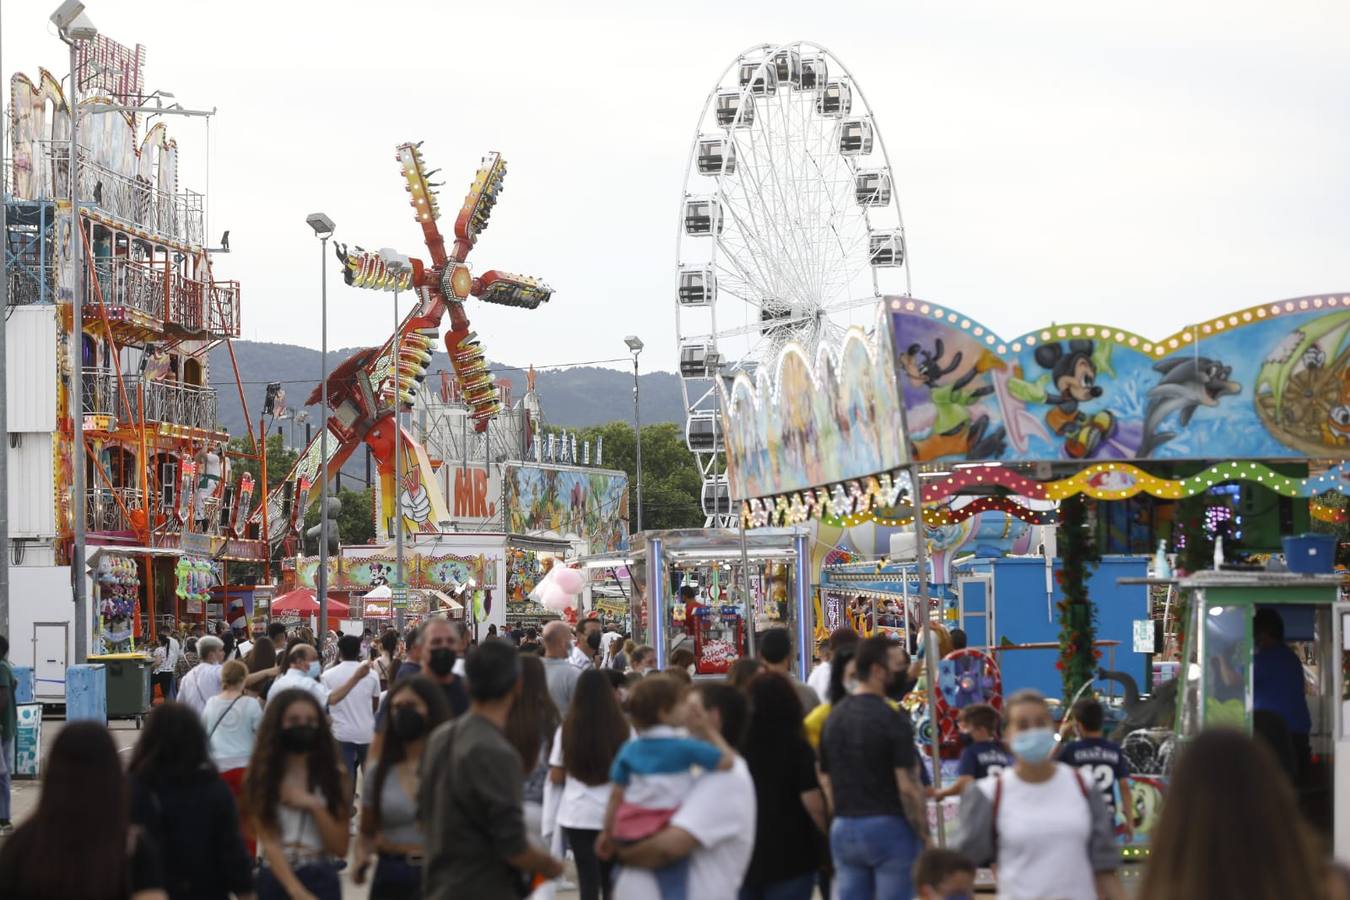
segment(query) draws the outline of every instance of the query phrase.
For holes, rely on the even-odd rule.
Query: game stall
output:
[[[1250,732],[1263,730],[1253,706],[1257,685],[1255,617],[1262,610],[1277,612],[1284,627],[1284,639],[1302,663],[1308,689],[1305,698],[1312,727],[1307,737],[1311,759],[1300,763],[1294,750],[1300,808],[1310,824],[1333,837],[1337,857],[1350,851],[1350,664],[1350,603],[1345,600],[1345,574],[1330,572],[1334,539],[1312,548],[1305,538],[1292,539],[1288,554],[1289,572],[1221,570],[1195,573],[1174,582],[1182,596],[1183,642],[1181,675],[1156,693],[1153,706],[1139,703],[1123,727],[1123,746],[1134,770],[1142,773],[1132,781],[1140,786],[1139,816],[1155,817],[1163,799],[1166,782],[1178,746],[1208,727],[1238,727]]]
[[[741,537],[736,531],[707,529],[645,532],[632,536],[630,551],[619,556],[597,555],[581,560],[588,571],[624,568],[631,572],[633,640],[651,645],[656,651],[659,668],[664,668],[674,651],[687,648],[694,656],[695,675],[723,675],[736,659],[754,654],[755,633],[774,627],[786,627],[794,638],[794,670],[804,677],[811,658],[811,623],[810,534],[807,529],[770,529]],[[694,589],[695,597],[686,601],[680,593],[686,587]]]

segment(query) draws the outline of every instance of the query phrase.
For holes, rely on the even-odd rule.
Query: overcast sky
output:
[[[865,91],[889,150],[909,238],[914,294],[961,310],[1010,337],[1051,321],[1100,321],[1154,336],[1229,309],[1290,296],[1350,289],[1350,4],[1333,0],[1168,2],[755,3],[518,2],[89,0],[89,15],[110,38],[147,45],[147,87],[173,91],[184,106],[220,108],[210,127],[211,231],[231,230],[232,255],[217,259],[217,277],[242,281],[245,338],[319,346],[318,249],[304,216],[319,209],[333,217],[341,240],[424,253],[393,155],[398,142],[421,139],[429,166],[442,168],[446,232],[482,153],[498,149],[510,164],[504,194],[470,263],[541,276],[557,290],[552,303],[534,312],[474,305],[470,315],[494,361],[541,365],[621,356],[623,335],[639,333],[648,343],[644,366],[673,367],[675,236],[686,158],[706,94],[725,65],[749,44],[807,39],[825,45],[847,64]],[[65,71],[65,49],[45,19],[57,0],[5,0],[0,27],[3,72]],[[390,296],[344,288],[330,265],[330,348],[371,343],[389,333]],[[170,122],[184,149],[184,186],[205,187],[202,120]]]

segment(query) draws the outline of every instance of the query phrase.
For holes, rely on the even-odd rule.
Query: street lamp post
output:
[[[71,374],[69,397],[72,425],[72,545],[70,557],[75,621],[74,635],[76,662],[87,662],[89,620],[86,583],[86,531],[87,499],[85,495],[85,454],[83,420],[83,357],[82,322],[85,273],[82,257],[82,229],[79,218],[78,135],[78,109],[77,42],[96,38],[98,31],[84,12],[84,4],[75,0],[67,0],[49,17],[57,27],[61,40],[69,46],[70,90],[70,128],[68,170],[71,225],[70,238],[74,277],[72,287]]]
[[[326,289],[326,246],[335,229],[334,221],[323,213],[313,213],[305,219],[321,242],[321,433],[321,473],[319,561],[316,584],[318,594],[320,641],[328,629],[328,558],[329,550],[328,529],[329,525],[328,508],[329,482],[328,459],[328,419],[327,314]],[[304,502],[298,496],[295,502]]]
[[[636,509],[636,533],[641,533],[643,529],[642,518],[642,468],[641,445],[642,447],[639,396],[639,356],[645,344],[638,336],[627,336],[624,341],[633,356],[634,398],[634,418],[636,447],[635,472],[637,504]]]
[[[391,358],[390,373],[393,414],[394,481],[393,486],[393,523],[395,530],[395,549],[396,559],[395,582],[400,592],[406,591],[403,518],[401,508],[401,486],[403,477],[401,447],[401,381],[400,377],[401,349],[401,324],[399,310],[398,278],[411,267],[409,259],[391,248],[383,248],[380,252],[381,257],[394,279],[394,333],[391,345]],[[403,607],[395,604],[391,598],[396,627],[401,633],[404,623]]]

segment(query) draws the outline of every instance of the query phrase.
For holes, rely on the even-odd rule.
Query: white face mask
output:
[[[844,683],[845,690],[847,694],[851,695],[857,692],[860,684],[856,678],[847,678]]]

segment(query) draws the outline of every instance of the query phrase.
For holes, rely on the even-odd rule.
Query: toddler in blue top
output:
[[[660,831],[668,824],[697,777],[695,770],[729,770],[736,755],[719,734],[710,733],[711,741],[692,739],[684,728],[683,685],[665,676],[651,676],[639,682],[629,699],[629,715],[639,735],[622,745],[611,767],[610,779],[613,785],[600,841],[614,840],[622,844],[635,843]],[[685,900],[687,892],[688,859],[653,872],[664,900]]]

